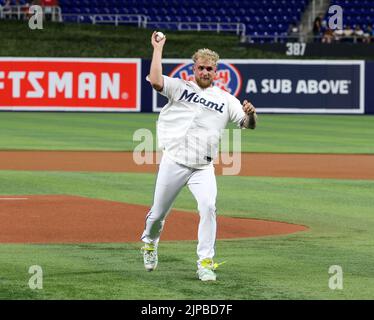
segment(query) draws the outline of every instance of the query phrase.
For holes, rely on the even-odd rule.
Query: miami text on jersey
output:
[[[221,113],[223,113],[223,108],[225,104],[223,102],[219,107],[219,104],[212,102],[200,97],[199,95],[194,92],[192,92],[190,93],[186,88],[179,99],[179,101],[184,100],[191,102],[202,104],[202,105],[211,109],[213,109]]]

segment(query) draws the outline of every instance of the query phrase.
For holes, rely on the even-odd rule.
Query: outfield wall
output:
[[[61,111],[126,112],[159,112],[167,102],[166,98],[156,93],[151,87],[146,79],[150,66],[150,60],[132,59],[47,58],[0,58],[0,111]],[[374,62],[367,62],[360,60],[223,60],[219,63],[215,85],[233,94],[240,100],[249,99],[260,113],[357,114],[374,114],[374,92],[372,82],[374,78]],[[187,80],[193,79],[192,60],[176,59],[163,59],[163,73],[171,77],[177,77]]]

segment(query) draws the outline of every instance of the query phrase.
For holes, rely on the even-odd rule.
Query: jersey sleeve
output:
[[[246,115],[242,108],[242,105],[239,100],[235,97],[229,94],[228,93],[229,107],[229,117],[230,121],[234,122],[237,126],[241,128],[242,122],[246,116]]]
[[[176,97],[179,97],[182,90],[184,86],[184,81],[181,79],[177,78],[173,78],[163,75],[164,85],[163,83],[163,88],[160,92],[160,94],[164,95],[166,97],[170,100],[176,100]]]

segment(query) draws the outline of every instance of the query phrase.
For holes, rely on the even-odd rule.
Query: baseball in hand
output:
[[[165,38],[165,35],[161,32],[157,32],[155,38],[156,41],[159,42],[164,38]]]

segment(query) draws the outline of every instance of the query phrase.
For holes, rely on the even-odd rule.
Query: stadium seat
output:
[[[100,0],[60,0],[59,2],[62,9],[62,13],[85,14],[140,14],[149,17],[149,27],[161,26],[160,23],[163,23],[163,30],[167,27],[174,29],[178,28],[177,24],[172,22],[210,22],[233,23],[243,23],[248,27],[250,24],[252,32],[267,32],[267,35],[271,35],[276,31],[279,33],[286,31],[291,23],[296,23],[300,21],[302,14],[310,0],[208,0],[204,1],[204,8],[200,0],[108,0],[104,1]],[[357,3],[370,5],[371,1],[366,0],[357,2],[356,0],[335,0],[342,2]],[[365,19],[365,23],[370,23]]]

